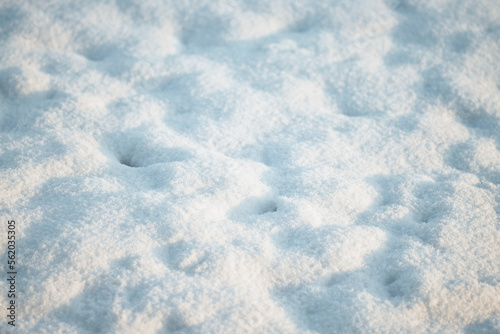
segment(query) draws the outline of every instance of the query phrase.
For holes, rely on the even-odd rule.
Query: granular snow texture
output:
[[[1,333],[131,333],[500,333],[500,2],[496,0],[293,1],[289,0],[161,1],[153,0],[59,1],[0,0],[0,249],[3,278],[0,283]],[[7,220],[17,221],[16,329],[7,324]]]

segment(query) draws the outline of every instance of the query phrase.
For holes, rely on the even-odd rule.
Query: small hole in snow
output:
[[[265,198],[257,197],[253,196],[248,198],[247,198],[241,202],[236,206],[229,211],[231,215],[239,216],[244,215],[242,216],[249,215],[261,215],[269,213],[276,212],[278,209],[276,202]]]
[[[130,156],[124,156],[118,159],[120,163],[126,166],[134,168],[141,167],[139,166],[133,162]]]
[[[264,206],[263,206],[261,211],[260,214],[263,214],[272,212],[276,212],[278,208],[276,203],[272,201],[270,201]]]

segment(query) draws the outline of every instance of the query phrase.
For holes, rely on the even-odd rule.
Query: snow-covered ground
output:
[[[148,0],[70,1],[0,0],[0,246],[2,277],[0,285],[1,333],[397,333],[500,333],[500,2],[496,0],[434,0],[300,1],[282,0],[166,1]],[[7,220],[16,220],[17,246],[17,317],[15,330],[7,324]]]

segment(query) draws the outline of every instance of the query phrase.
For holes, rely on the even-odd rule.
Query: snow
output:
[[[402,333],[500,333],[500,4],[497,0],[431,1],[404,0],[304,1],[275,0],[167,1],[151,0],[55,1],[1,0],[0,5],[0,195],[2,279],[0,283],[0,306],[7,308],[7,220],[17,221],[17,333]],[[0,324],[1,333],[14,332],[4,316]]]

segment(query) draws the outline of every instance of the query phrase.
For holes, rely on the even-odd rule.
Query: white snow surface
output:
[[[2,264],[0,333],[39,333],[500,333],[500,2],[496,0],[433,1],[381,0],[291,1],[287,0],[165,1],[150,0],[68,1],[36,1],[0,0],[0,251]],[[15,331],[7,323],[7,220],[17,221],[17,317]]]

